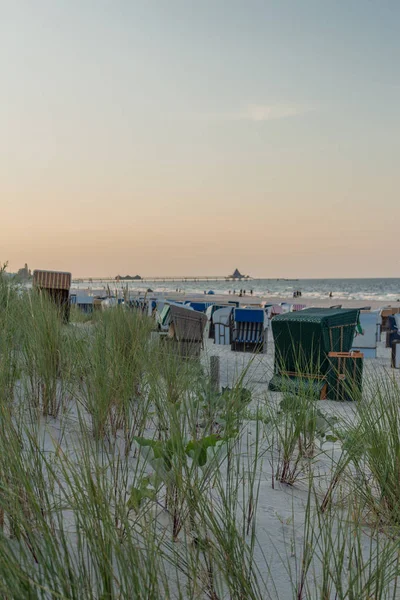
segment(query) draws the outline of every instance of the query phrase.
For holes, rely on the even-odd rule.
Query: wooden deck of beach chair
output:
[[[69,297],[72,278],[71,273],[58,271],[36,270],[33,273],[33,288],[37,290],[45,292],[59,308],[63,321],[67,323],[69,321],[70,309]]]
[[[263,351],[265,330],[264,322],[265,318],[265,313],[263,309],[257,309],[235,308],[232,314],[231,347],[232,351]]]

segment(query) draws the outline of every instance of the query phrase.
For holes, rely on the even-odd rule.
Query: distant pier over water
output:
[[[227,275],[218,276],[214,275],[206,276],[143,276],[136,275],[134,276],[126,275],[127,276],[118,275],[114,277],[105,277],[95,278],[91,277],[75,279],[72,281],[75,283],[82,283],[86,282],[93,283],[102,283],[137,282],[195,282],[211,282],[252,280],[252,278],[247,275],[242,275],[238,269],[235,269],[231,275],[225,276]]]
[[[252,278],[248,276],[235,277],[231,276],[218,276],[212,275],[210,276],[146,276],[133,278],[117,277],[89,277],[73,279],[73,283],[83,283],[87,282],[92,283],[98,283],[139,282],[207,282],[230,281],[243,281],[252,280]]]

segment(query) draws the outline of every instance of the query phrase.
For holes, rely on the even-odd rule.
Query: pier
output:
[[[142,282],[146,283],[155,282],[198,282],[239,281],[249,281],[254,279],[248,276],[238,277],[238,278],[230,276],[216,276],[212,275],[210,276],[144,276],[139,279],[135,278],[127,279],[120,277],[121,278],[111,277],[93,277],[77,278],[73,279],[73,283],[130,283],[135,282],[139,283]]]

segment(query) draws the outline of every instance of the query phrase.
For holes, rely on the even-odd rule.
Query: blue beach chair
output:
[[[265,313],[263,309],[241,308],[237,308],[233,310],[231,328],[231,349],[234,351],[263,351],[265,331],[264,320]]]

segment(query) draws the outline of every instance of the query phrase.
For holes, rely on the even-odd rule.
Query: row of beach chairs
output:
[[[305,305],[297,303],[293,304],[286,303],[265,305],[261,308],[240,308],[236,302],[230,302],[226,305],[218,305],[209,301],[205,302],[165,303],[154,298],[143,297],[130,301],[130,307],[150,316],[159,310],[159,326],[161,330],[167,331],[174,330],[172,337],[181,341],[201,344],[208,316],[209,326],[209,337],[213,338],[216,344],[230,345],[233,351],[266,351],[267,333],[270,320],[282,315],[305,310]],[[386,331],[386,346],[392,348],[394,344],[400,342],[400,309],[390,307],[377,311],[364,310],[370,307],[365,307],[359,310],[359,322],[351,348],[352,352],[362,352],[366,358],[374,358],[377,354],[377,344],[381,337],[381,331]],[[98,299],[76,293],[70,295],[71,273],[53,271],[35,270],[33,276],[33,288],[45,291],[60,308],[64,321],[68,323],[70,305],[74,304],[86,313],[90,313],[100,305]],[[100,303],[102,307],[111,307],[123,300],[107,298]],[[334,306],[329,310],[340,310],[341,306]]]

